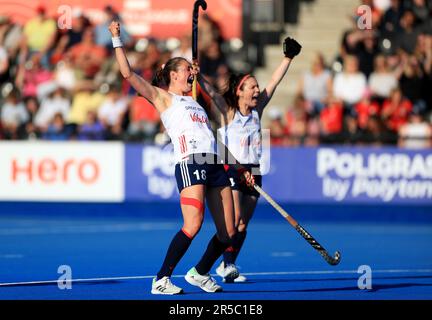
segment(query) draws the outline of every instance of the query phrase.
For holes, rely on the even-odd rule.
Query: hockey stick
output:
[[[334,257],[330,256],[328,252],[300,225],[281,207],[261,188],[254,183],[254,188],[289,222],[296,230],[312,247],[318,251],[320,255],[324,258],[326,262],[333,266],[339,264],[341,257],[340,251],[336,251]]]
[[[192,27],[192,59],[194,64],[199,62],[198,61],[198,27],[199,7],[200,7],[204,10],[208,9],[207,8],[207,3],[203,0],[197,0],[194,4],[193,12]],[[197,78],[195,75],[194,78],[192,86],[192,95],[195,100],[197,99]]]

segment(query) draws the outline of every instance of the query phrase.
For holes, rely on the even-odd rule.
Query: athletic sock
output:
[[[234,264],[237,258],[245,240],[247,234],[247,230],[241,232],[237,232],[234,237],[232,243],[232,245],[227,248],[223,254],[224,258],[224,267],[228,264]]]
[[[170,277],[175,267],[188,249],[192,241],[192,237],[186,234],[182,229],[173,238],[167,251],[166,257],[160,270],[157,274],[157,281],[165,276]]]
[[[202,275],[208,274],[211,268],[216,261],[230,244],[231,243],[225,243],[220,241],[215,234],[210,241],[208,245],[206,250],[201,259],[195,267],[198,273]]]

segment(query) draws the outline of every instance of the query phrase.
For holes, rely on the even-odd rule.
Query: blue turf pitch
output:
[[[187,283],[182,277],[198,260],[215,230],[210,218],[207,214],[205,225],[174,272],[173,282],[186,290],[184,295],[172,297],[150,295],[151,281],[162,261],[167,247],[173,235],[181,226],[180,217],[169,219],[160,219],[123,216],[78,217],[27,214],[8,214],[3,211],[0,220],[0,299],[114,299],[207,300],[211,299],[236,300],[327,300],[432,299],[432,223],[370,222],[328,222],[308,221],[301,224],[331,253],[339,249],[342,253],[342,262],[336,267],[328,266],[320,255],[306,243],[283,218],[265,219],[256,219],[251,222],[247,239],[238,261],[242,271],[250,281],[240,284],[222,284],[225,292],[214,294],[205,293]],[[72,271],[72,290],[59,290],[56,281],[61,275],[57,271],[60,265],[69,265]],[[358,267],[367,264],[372,270],[372,289],[363,291],[358,288]]]

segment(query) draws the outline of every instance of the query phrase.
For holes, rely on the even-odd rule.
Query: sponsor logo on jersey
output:
[[[201,115],[201,116],[197,113],[192,113],[194,114],[190,114],[191,120],[194,122],[204,123],[207,124],[209,122],[207,116],[205,115]]]

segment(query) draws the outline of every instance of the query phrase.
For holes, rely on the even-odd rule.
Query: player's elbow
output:
[[[131,70],[121,70],[121,73],[124,79],[125,78],[127,80],[131,78],[133,73],[132,74]]]

